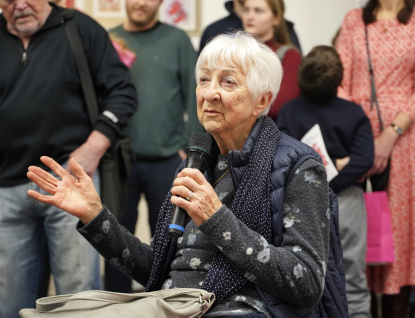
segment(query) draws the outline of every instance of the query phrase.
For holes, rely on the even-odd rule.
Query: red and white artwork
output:
[[[196,31],[197,27],[197,19],[196,0],[164,0],[160,8],[160,19],[161,21],[178,27],[187,31]]]

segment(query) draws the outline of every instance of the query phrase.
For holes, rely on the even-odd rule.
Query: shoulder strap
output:
[[[81,82],[82,88],[87,106],[88,111],[92,127],[94,127],[99,115],[99,109],[94,87],[88,63],[86,57],[82,41],[77,28],[75,20],[73,19],[68,19],[65,23],[65,28],[69,41],[72,50],[75,58],[77,67]]]
[[[368,34],[367,26],[365,23],[365,37],[367,53],[368,62],[368,66],[370,75],[371,85],[371,109],[373,108],[373,104],[375,104],[380,124],[380,127],[382,131],[384,128],[379,107],[376,90],[374,79],[374,75],[372,63],[370,55],[369,41]]]
[[[278,57],[280,60],[282,62],[286,54],[291,47],[287,45],[281,45],[275,52]]]

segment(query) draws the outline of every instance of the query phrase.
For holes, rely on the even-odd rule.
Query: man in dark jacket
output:
[[[199,47],[199,52],[201,52],[204,47],[209,40],[217,35],[227,32],[231,30],[243,30],[243,26],[242,24],[241,17],[243,10],[243,6],[244,0],[233,0],[225,2],[225,7],[229,14],[228,16],[217,21],[207,26],[202,35]],[[294,25],[292,22],[285,20],[287,26],[291,41],[293,45],[297,47],[301,54],[301,47],[296,33],[294,29]]]
[[[34,203],[26,194],[27,190],[37,187],[26,178],[28,166],[41,163],[41,155],[55,156],[62,165],[71,157],[75,157],[99,186],[98,164],[105,151],[117,137],[135,110],[137,103],[135,89],[130,82],[128,69],[121,63],[105,30],[90,18],[79,12],[71,14],[66,10],[44,0],[0,0],[0,8],[3,12],[0,16],[0,142],[0,277],[0,317],[18,318],[18,310],[24,307],[34,307],[36,298],[45,295],[50,268],[54,277],[56,290],[60,294],[74,293],[87,289],[100,289],[99,260],[98,255],[80,235],[73,235],[76,219],[57,209]],[[73,18],[76,22],[85,50],[97,94],[101,102],[102,111],[95,126],[91,127],[74,57],[65,32],[65,23]]]

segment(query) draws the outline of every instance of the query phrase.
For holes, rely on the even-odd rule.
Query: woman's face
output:
[[[248,33],[253,34],[261,38],[264,42],[272,39],[274,35],[274,29],[279,23],[279,18],[275,15],[266,1],[267,0],[246,0],[244,4],[244,10],[242,15],[242,19],[244,30]]]
[[[199,120],[206,130],[216,136],[224,136],[238,132],[244,132],[245,129],[250,131],[260,112],[259,107],[254,106],[257,104],[252,97],[247,85],[246,75],[243,73],[241,68],[230,67],[220,63],[218,69],[214,69],[207,66],[203,67],[197,80],[196,96],[197,98],[197,110]]]

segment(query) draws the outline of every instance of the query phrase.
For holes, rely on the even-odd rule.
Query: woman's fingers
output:
[[[48,204],[52,204],[53,206],[53,197],[44,195],[37,192],[33,190],[28,190],[27,193],[29,196],[41,202],[41,203]]]
[[[207,182],[204,176],[198,169],[190,168],[184,168],[177,176],[178,178],[185,177],[189,177],[194,180],[197,184],[202,185]]]
[[[197,189],[199,186],[203,186],[208,184],[204,176],[199,170],[191,168],[186,168],[179,173],[173,183],[176,186],[182,185],[187,187],[188,188],[193,191]]]
[[[176,196],[180,197],[186,200],[187,198],[192,199],[189,197],[193,197],[194,196],[194,192],[187,187],[185,186],[181,186],[174,186],[171,190],[173,195]]]
[[[48,172],[47,172],[41,168],[34,166],[30,166],[28,169],[29,172],[32,172],[47,182],[55,186],[57,186],[59,181],[57,178]]]
[[[67,175],[69,175],[69,173],[59,164],[54,160],[52,158],[45,156],[43,156],[40,158],[42,162],[58,175],[58,176],[62,178]]]
[[[175,187],[184,187],[192,191],[196,191],[200,185],[194,180],[192,178],[188,177],[179,177],[174,180],[173,185]]]
[[[388,160],[385,159],[380,161],[378,173],[382,173],[386,168],[387,166]]]
[[[204,183],[208,184],[202,173],[196,169],[190,169],[188,168],[179,173],[176,179],[174,180],[172,189],[171,190],[173,195],[180,197],[184,199],[197,195],[200,191],[204,191],[205,186]]]
[[[378,158],[375,159],[374,165],[372,169],[371,168],[372,174],[372,175],[379,174],[383,172],[386,168],[387,167],[388,159],[386,159],[378,157]]]
[[[54,184],[45,179],[36,172],[32,171],[30,171],[27,173],[27,177],[45,191],[53,195],[56,193],[56,184]],[[43,169],[37,168],[41,170]]]

